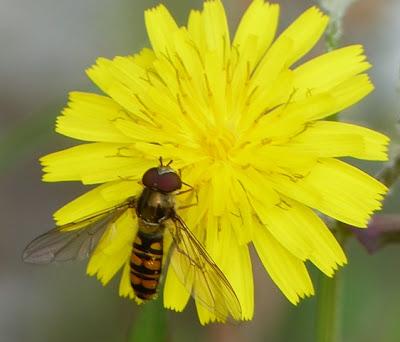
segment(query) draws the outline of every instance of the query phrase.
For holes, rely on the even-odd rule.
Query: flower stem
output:
[[[140,313],[136,319],[131,329],[130,335],[128,340],[137,342],[144,341],[164,342],[168,340],[167,336],[168,332],[167,330],[166,313],[162,303],[162,295],[159,298],[153,301],[143,304],[141,308]]]
[[[330,278],[321,273],[320,272],[319,287],[319,293],[317,299],[317,303],[316,342],[333,342],[340,341],[339,336],[339,314],[338,314],[340,285],[339,283],[341,278],[337,273],[334,277]]]
[[[342,275],[342,271],[338,271],[333,277],[329,277],[320,272],[318,285],[316,326],[316,342],[337,342],[341,341],[341,313]],[[345,239],[347,235],[342,226],[338,223],[336,223],[336,237],[343,248]]]

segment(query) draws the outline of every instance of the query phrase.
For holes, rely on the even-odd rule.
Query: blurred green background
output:
[[[135,328],[154,327],[154,333],[162,334],[165,328],[168,341],[313,341],[315,320],[315,298],[305,300],[297,307],[292,306],[282,295],[266,274],[258,259],[254,257],[256,307],[254,320],[237,326],[215,325],[200,327],[192,306],[182,314],[158,310],[157,302],[140,308],[128,300],[117,297],[118,285],[115,281],[105,288],[96,280],[85,275],[85,262],[41,267],[23,264],[21,258],[22,249],[32,238],[52,227],[52,212],[84,191],[84,187],[74,183],[42,184],[38,158],[47,153],[74,145],[75,141],[58,135],[52,130],[55,118],[65,104],[69,90],[91,91],[95,89],[83,72],[100,56],[108,57],[131,54],[148,45],[142,12],[159,2],[139,0],[74,0],[64,1],[42,0],[0,0],[0,39],[1,43],[0,66],[0,214],[1,218],[0,261],[0,341],[11,342],[127,341],[128,336],[139,340],[140,331]],[[377,89],[372,95],[342,116],[343,121],[355,122],[383,131],[391,136],[395,145],[398,141],[396,127],[400,107],[398,96],[400,53],[400,0],[359,0],[352,5],[345,18],[343,44],[362,43],[374,67],[370,73]],[[400,246],[390,246],[371,257],[353,240],[348,247],[349,264],[343,270],[343,341],[400,341]],[[276,1],[281,4],[281,29],[315,1],[308,0]],[[200,8],[201,1],[163,0],[180,24],[184,24],[190,8]],[[225,1],[232,33],[249,0]],[[399,191],[395,188],[387,199],[384,211],[393,213],[399,212]],[[379,169],[379,163],[364,163],[362,167],[373,173]],[[322,42],[310,55],[321,53],[324,47]],[[317,279],[315,270],[311,269],[313,279]],[[146,314],[155,320],[146,321]],[[147,342],[156,337],[148,336]],[[166,327],[161,323],[166,318]]]

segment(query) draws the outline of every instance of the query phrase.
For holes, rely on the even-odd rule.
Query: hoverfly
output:
[[[139,197],[129,197],[121,204],[77,221],[57,227],[41,235],[28,244],[23,253],[23,261],[30,263],[42,264],[80,259],[89,257],[107,228],[129,209],[137,216],[138,230],[133,243],[130,262],[130,282],[136,296],[144,301],[156,298],[163,266],[163,258],[167,256],[178,278],[190,291],[194,298],[220,321],[224,321],[230,316],[235,320],[241,320],[241,307],[238,299],[230,283],[202,245],[186,225],[182,218],[178,215],[175,203],[175,196],[181,188],[183,183],[177,172],[170,167],[171,162],[164,166],[160,157],[160,166],[147,169],[142,178],[143,190]],[[163,246],[164,232],[168,229],[172,237],[172,242],[168,255],[164,255]]]

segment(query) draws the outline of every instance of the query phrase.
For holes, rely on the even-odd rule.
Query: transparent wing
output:
[[[168,225],[174,242],[173,250],[171,251],[170,262],[181,282],[188,288],[195,299],[210,312],[215,315],[218,321],[225,322],[230,316],[235,320],[241,320],[241,306],[235,292],[223,273],[209,255],[205,249],[188,228],[184,222],[176,213],[172,220],[175,225]]]
[[[79,260],[87,258],[91,253],[99,241],[105,230],[111,223],[116,221],[132,204],[134,200],[130,199],[121,204],[104,210],[71,223],[57,227],[39,236],[28,244],[23,253],[23,261],[28,263],[43,264],[68,261],[73,260]]]

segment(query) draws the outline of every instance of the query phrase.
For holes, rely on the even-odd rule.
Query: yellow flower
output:
[[[160,155],[181,173],[182,180],[195,188],[198,194],[198,204],[179,211],[190,229],[204,245],[233,287],[241,304],[243,321],[253,318],[254,300],[252,269],[248,245],[252,243],[270,276],[290,302],[296,304],[302,298],[315,292],[305,264],[308,260],[330,277],[346,260],[345,254],[317,212],[357,227],[365,227],[373,211],[380,209],[386,187],[359,169],[335,158],[344,156],[370,160],[387,160],[388,137],[369,129],[346,123],[323,120],[356,103],[374,89],[365,71],[370,67],[360,45],[347,46],[312,59],[301,65],[293,65],[319,41],[329,19],[314,7],[307,10],[275,39],[280,6],[254,0],[245,13],[232,40],[221,0],[205,1],[203,11],[191,11],[186,27],[179,27],[165,7],[161,5],[145,12],[145,20],[152,49],[144,49],[137,55],[110,59],[100,58],[86,73],[106,95],[72,92],[67,107],[57,121],[57,133],[90,142],[42,157],[46,181],[80,181],[85,184],[102,184],[58,210],[54,216],[59,226],[117,204],[130,196],[137,196],[143,187],[138,183],[146,169],[157,166]],[[121,268],[120,295],[134,298],[129,279],[129,263],[135,223],[131,215],[122,215],[112,229],[107,230],[90,259],[87,272],[96,276],[105,286]],[[190,295],[184,291],[173,270],[169,267],[164,288],[164,306],[182,312]],[[203,324],[217,319],[198,304],[199,319]],[[193,193],[176,197],[178,206],[193,204]]]

